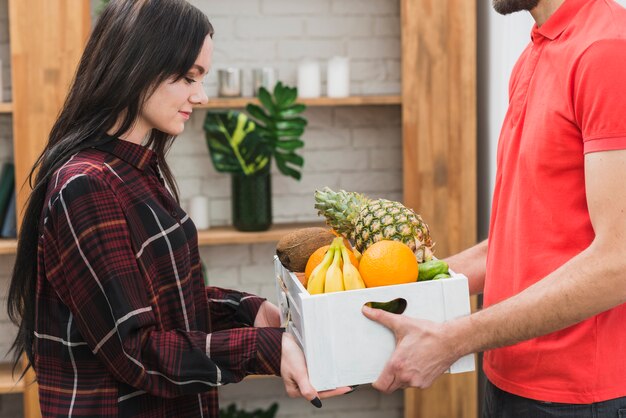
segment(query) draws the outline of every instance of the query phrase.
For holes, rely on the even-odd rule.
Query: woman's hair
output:
[[[31,170],[28,178],[32,191],[27,202],[20,230],[16,257],[7,302],[8,316],[20,328],[12,347],[17,365],[21,354],[25,352],[31,366],[33,362],[33,340],[35,320],[35,293],[37,277],[37,254],[42,212],[50,178],[71,156],[104,140],[106,131],[120,126],[112,135],[118,137],[132,128],[144,103],[161,83],[173,77],[178,80],[186,75],[195,62],[207,35],[213,36],[213,29],[207,17],[199,10],[183,0],[112,0],[102,12],[84,50],[73,82],[58,118],[52,128],[46,146]],[[146,144],[155,151],[165,180],[178,201],[177,188],[170,169],[164,158],[175,137],[153,128]],[[119,117],[121,123],[116,125]]]

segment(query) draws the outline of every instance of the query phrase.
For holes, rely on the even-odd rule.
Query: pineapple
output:
[[[393,240],[405,243],[412,249],[416,256],[418,262],[429,261],[432,257],[432,243],[428,226],[418,214],[398,202],[382,199],[372,200],[359,193],[342,191],[335,192],[326,186],[323,190],[315,192],[315,207],[326,219],[328,224],[335,230],[353,241],[356,249],[361,252],[365,251],[369,246],[381,240]]]

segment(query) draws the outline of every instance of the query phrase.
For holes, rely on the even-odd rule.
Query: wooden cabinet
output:
[[[453,254],[476,243],[477,236],[476,181],[476,79],[476,0],[401,0],[402,40],[402,96],[404,203],[418,212],[427,220],[433,236],[437,237],[436,250],[439,258]],[[405,418],[471,418],[477,416],[477,374],[461,374],[440,377],[431,388],[424,390],[408,389],[405,395]]]
[[[402,106],[404,203],[425,217],[437,239],[438,256],[445,256],[474,244],[476,240],[476,0],[388,0],[401,2],[402,40],[402,93],[398,96],[353,97],[342,99],[319,98],[306,100],[309,106],[359,106],[372,104]],[[22,208],[27,197],[28,187],[20,188],[42,148],[63,101],[90,29],[90,0],[9,0],[9,7],[13,103],[0,103],[0,113],[13,113],[14,152],[18,192],[18,208]],[[457,376],[444,376],[429,390],[406,390],[404,415],[408,418],[471,418],[477,415],[477,392],[476,373]],[[276,241],[283,233],[303,225],[278,226],[267,232],[249,235],[225,227],[201,232],[200,243],[206,245],[265,242]],[[0,367],[0,393],[24,391],[25,417],[40,417],[36,384],[12,386],[8,370]],[[204,107],[243,107],[248,99],[224,100],[213,101]],[[0,254],[15,253],[16,242],[0,240]],[[34,380],[31,374],[26,381]]]

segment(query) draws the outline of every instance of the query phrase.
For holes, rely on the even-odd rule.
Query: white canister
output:
[[[230,67],[228,68],[218,69],[218,93],[219,97],[242,97],[243,74],[240,68]]]
[[[201,195],[197,195],[190,198],[189,209],[189,215],[195,224],[197,229],[200,230],[208,229],[210,227],[209,200],[208,196]]]
[[[298,67],[298,80],[297,84],[298,88],[298,96],[304,98],[313,98],[321,96],[321,85],[320,66],[318,62],[313,60],[307,60],[300,63]]]
[[[327,70],[327,96],[336,98],[341,97],[348,97],[350,93],[350,72],[349,57],[333,57],[328,61]]]
[[[261,68],[256,68],[252,70],[253,80],[253,92],[255,96],[258,96],[258,92],[261,87],[265,87],[271,94],[273,92],[275,85],[277,81],[277,72],[275,68],[269,67],[263,67]]]

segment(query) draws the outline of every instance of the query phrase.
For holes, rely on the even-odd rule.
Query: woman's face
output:
[[[203,80],[211,66],[213,45],[211,37],[207,36],[193,66],[185,76],[176,82],[173,77],[160,84],[151,96],[147,100],[141,110],[134,130],[147,134],[153,128],[171,135],[178,135],[183,132],[185,123],[190,117],[193,105],[207,103],[208,99],[203,86]]]

